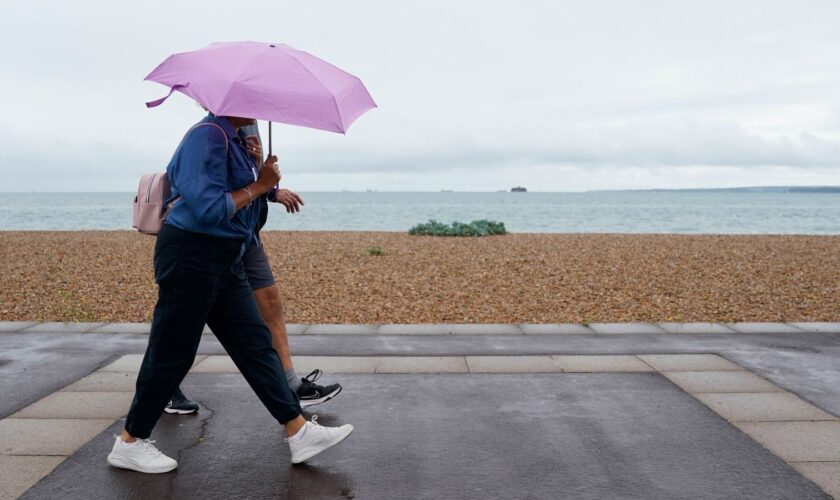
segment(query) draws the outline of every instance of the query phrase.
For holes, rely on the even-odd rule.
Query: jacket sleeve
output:
[[[205,126],[196,128],[188,134],[181,149],[180,168],[177,182],[178,190],[186,206],[197,220],[206,225],[217,225],[233,217],[236,211],[228,182],[228,164],[226,139],[223,132],[214,127]]]

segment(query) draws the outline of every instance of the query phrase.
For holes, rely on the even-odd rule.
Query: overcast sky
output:
[[[298,191],[379,190],[431,190],[493,191],[523,185],[534,191],[768,185],[840,185],[840,1],[601,1],[375,0],[215,2],[211,1],[147,2],[5,0],[0,7],[0,183],[0,191],[133,191],[141,173],[163,170],[185,130],[204,114],[188,97],[176,93],[160,107],[146,110],[144,102],[165,95],[169,89],[142,78],[171,53],[197,49],[215,41],[253,40],[285,43],[310,52],[362,78],[379,107],[358,119],[346,136],[284,125],[273,127],[285,185]]]

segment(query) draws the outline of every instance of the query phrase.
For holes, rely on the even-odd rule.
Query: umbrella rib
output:
[[[342,130],[341,131],[343,134],[345,128],[343,118],[342,116],[334,94],[328,89],[326,87],[308,68],[292,54],[285,53],[290,57],[314,79],[328,94],[332,98],[336,112],[338,116],[340,122],[339,124]]]

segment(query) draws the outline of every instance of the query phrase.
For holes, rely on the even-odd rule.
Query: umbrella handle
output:
[[[269,142],[269,149],[268,153],[270,157],[272,154],[272,122],[270,121],[268,122]]]

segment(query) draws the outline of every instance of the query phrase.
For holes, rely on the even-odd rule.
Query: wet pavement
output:
[[[180,460],[177,472],[154,476],[110,468],[104,461],[122,421],[100,434],[29,491],[23,498],[461,498],[827,498],[823,492],[785,463],[658,374],[597,374],[457,375],[340,375],[346,388],[338,398],[319,407],[319,420],[327,425],[351,422],[357,428],[347,441],[302,466],[292,466],[278,426],[239,375],[193,374],[185,381],[184,390],[203,405],[199,416],[163,416],[154,434],[161,449]]]
[[[0,333],[0,467],[6,476],[29,471],[27,486],[13,485],[28,498],[601,498],[830,498],[810,477],[835,494],[840,491],[840,446],[807,442],[811,429],[818,429],[831,444],[840,440],[840,333],[565,334],[561,335],[482,334],[304,335],[290,337],[291,348],[302,361],[308,356],[355,356],[361,359],[415,357],[463,368],[464,373],[332,373],[324,379],[340,381],[346,388],[337,399],[316,408],[322,424],[353,423],[357,430],[342,444],[302,466],[292,466],[282,432],[238,373],[226,373],[224,358],[211,356],[184,380],[184,390],[203,405],[199,416],[163,416],[153,435],[162,450],[179,459],[180,467],[173,473],[155,476],[110,468],[104,460],[123,421],[106,420],[70,452],[14,452],[2,423],[63,422],[61,412],[48,404],[57,396],[82,399],[111,389],[120,398],[132,389],[123,381],[137,371],[123,356],[135,359],[145,350],[147,336],[140,333],[30,333]],[[475,367],[492,365],[497,356],[506,356],[513,371],[554,371],[558,373],[487,373]],[[680,354],[667,362],[686,363],[674,373],[652,362],[648,354]],[[198,352],[203,356],[225,354],[215,337],[206,335]],[[93,372],[87,383],[118,383],[115,388],[65,388]],[[597,369],[567,369],[591,355],[602,355]],[[779,416],[777,402],[790,400],[793,417]],[[42,473],[25,470],[29,459],[41,460]],[[785,441],[797,428],[804,424],[802,440]],[[726,374],[728,360],[736,364],[737,376]],[[404,372],[419,368],[403,359]],[[126,368],[108,371],[115,359]],[[628,366],[627,373],[600,373]],[[740,395],[737,384],[753,384]],[[9,480],[0,479],[0,497]],[[709,366],[690,367],[700,359]],[[390,366],[378,360],[369,367]],[[557,369],[541,369],[552,361]],[[696,353],[718,354],[706,359]]]

